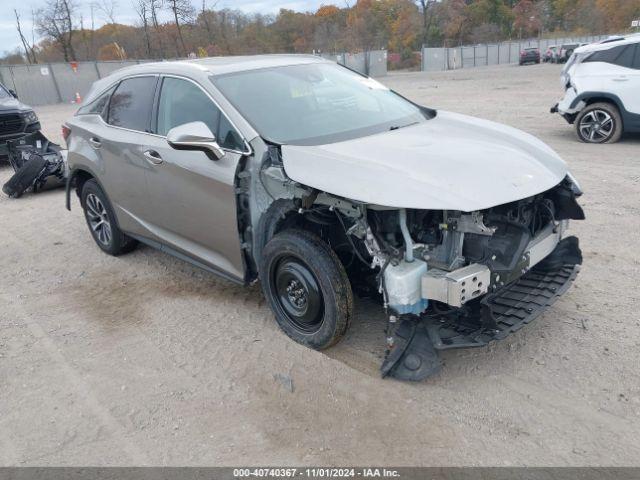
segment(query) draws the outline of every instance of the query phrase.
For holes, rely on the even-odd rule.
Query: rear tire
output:
[[[599,102],[587,106],[577,116],[574,123],[578,137],[582,141],[588,143],[616,143],[620,138],[623,131],[623,126],[621,116],[616,106],[609,103]]]
[[[321,238],[309,232],[291,229],[278,233],[268,242],[263,251],[260,263],[260,278],[264,294],[269,303],[279,325],[288,336],[299,343],[317,350],[325,349],[337,343],[346,333],[353,315],[353,301],[352,290],[345,270],[337,256]]]
[[[84,210],[85,218],[91,234],[97,245],[106,253],[116,256],[132,251],[137,245],[137,241],[129,237],[119,229],[115,215],[107,196],[98,184],[93,178],[85,182],[82,188],[81,199],[81,204]]]

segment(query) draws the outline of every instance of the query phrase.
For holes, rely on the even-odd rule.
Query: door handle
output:
[[[628,81],[628,77],[617,77],[613,79],[613,80],[617,82],[621,82]]]
[[[101,142],[98,138],[94,137],[91,137],[89,140],[90,145],[95,149],[97,149],[101,148]]]
[[[146,150],[143,154],[146,159],[153,164],[157,165],[162,163],[163,161],[160,155],[157,151],[151,150]]]

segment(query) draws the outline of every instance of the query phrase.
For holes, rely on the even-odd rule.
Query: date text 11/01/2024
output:
[[[306,468],[302,469],[292,468],[246,468],[242,469],[234,469],[233,474],[234,478],[260,477],[275,478],[293,478],[297,477],[310,478],[354,478],[358,477],[367,478],[397,478],[401,476],[398,471],[393,469],[379,468]]]

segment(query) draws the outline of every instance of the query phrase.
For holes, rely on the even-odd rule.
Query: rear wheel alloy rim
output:
[[[90,227],[96,239],[102,244],[106,246],[110,244],[112,233],[110,224],[107,212],[101,200],[95,195],[95,194],[89,193],[86,198],[86,212]]]
[[[324,304],[322,292],[314,275],[300,259],[290,256],[285,256],[276,260],[275,267],[271,276],[271,289],[274,293],[278,311],[281,315],[285,317],[294,328],[303,333],[310,334],[317,332],[321,328],[324,311]]]
[[[614,128],[614,121],[610,114],[606,111],[597,109],[589,112],[581,119],[579,127],[581,136],[588,141],[593,142],[598,142],[606,140],[613,134]]]

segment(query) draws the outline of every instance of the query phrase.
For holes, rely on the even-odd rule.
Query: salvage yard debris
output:
[[[11,198],[18,198],[31,187],[33,194],[45,189],[60,187],[64,184],[65,172],[64,156],[67,152],[61,149],[59,145],[51,142],[39,131],[16,140],[7,141],[8,156],[9,162],[15,173],[3,186],[2,191]]]

